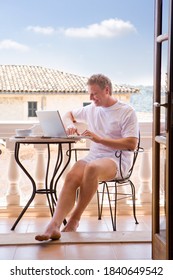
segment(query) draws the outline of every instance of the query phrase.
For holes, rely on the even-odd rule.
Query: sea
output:
[[[130,105],[134,108],[136,112],[146,112],[151,113],[153,109],[153,86],[136,86],[138,87],[135,87],[139,89],[139,93],[135,93],[131,95],[130,101]]]
[[[139,93],[135,93],[131,95],[130,101],[130,105],[134,108],[137,113],[139,120],[146,120],[152,121],[153,117],[153,86],[137,86],[134,88],[138,88],[139,89]],[[164,101],[165,93],[164,86],[161,90],[161,97]],[[161,118],[164,119],[165,117],[165,112],[163,107],[161,110]]]

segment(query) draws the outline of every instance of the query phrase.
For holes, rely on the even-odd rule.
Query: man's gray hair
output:
[[[110,95],[112,95],[112,83],[110,79],[104,75],[102,74],[95,74],[91,76],[88,80],[87,85],[91,85],[96,84],[102,89],[105,89],[106,86],[110,87],[109,88]]]

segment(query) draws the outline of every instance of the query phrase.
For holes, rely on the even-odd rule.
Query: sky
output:
[[[153,85],[153,61],[154,39],[154,0],[4,0],[0,0],[0,64],[33,65],[56,69],[56,70],[88,77],[93,74],[100,73],[107,75],[117,84],[136,85]]]

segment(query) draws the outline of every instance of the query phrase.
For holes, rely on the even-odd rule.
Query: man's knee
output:
[[[87,163],[83,161],[80,161],[76,162],[66,176],[66,179],[69,180],[75,180],[79,181],[77,180],[81,181],[83,176],[83,174],[86,164]]]
[[[91,162],[87,164],[85,170],[85,175],[93,177],[93,176],[96,177],[98,176],[98,169],[97,165],[93,162]]]
[[[65,182],[69,184],[69,185],[73,184],[77,185],[75,184],[80,184],[80,180],[81,182],[80,177],[80,176],[74,172],[73,171],[69,171],[66,176],[65,181]]]

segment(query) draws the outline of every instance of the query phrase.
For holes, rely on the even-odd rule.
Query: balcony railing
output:
[[[14,143],[10,142],[9,138],[15,134],[15,128],[29,128],[34,123],[24,122],[0,122],[0,137],[4,142],[0,141],[0,148],[2,152],[0,156],[0,203],[1,215],[16,216],[21,210],[30,195],[31,189],[31,185],[25,174],[20,169],[16,163],[14,157]],[[136,188],[136,196],[137,214],[151,214],[151,204],[152,190],[151,183],[152,173],[151,169],[152,147],[152,121],[140,122],[141,142],[141,146],[145,150],[139,154],[132,178]],[[39,188],[44,188],[44,182],[46,150],[44,145],[23,145],[21,153],[22,160],[26,166],[35,177]],[[46,197],[37,195],[26,214],[33,215],[49,215]],[[121,200],[118,210],[119,214],[132,214],[132,208],[131,201],[127,199],[128,200]],[[97,213],[97,200],[95,196],[84,213],[91,215]],[[65,174],[64,175],[59,182],[59,190],[62,186]],[[77,144],[83,147],[87,146],[87,142],[80,142]],[[73,158],[70,164],[71,166],[74,160]],[[164,158],[162,163],[164,165]]]

